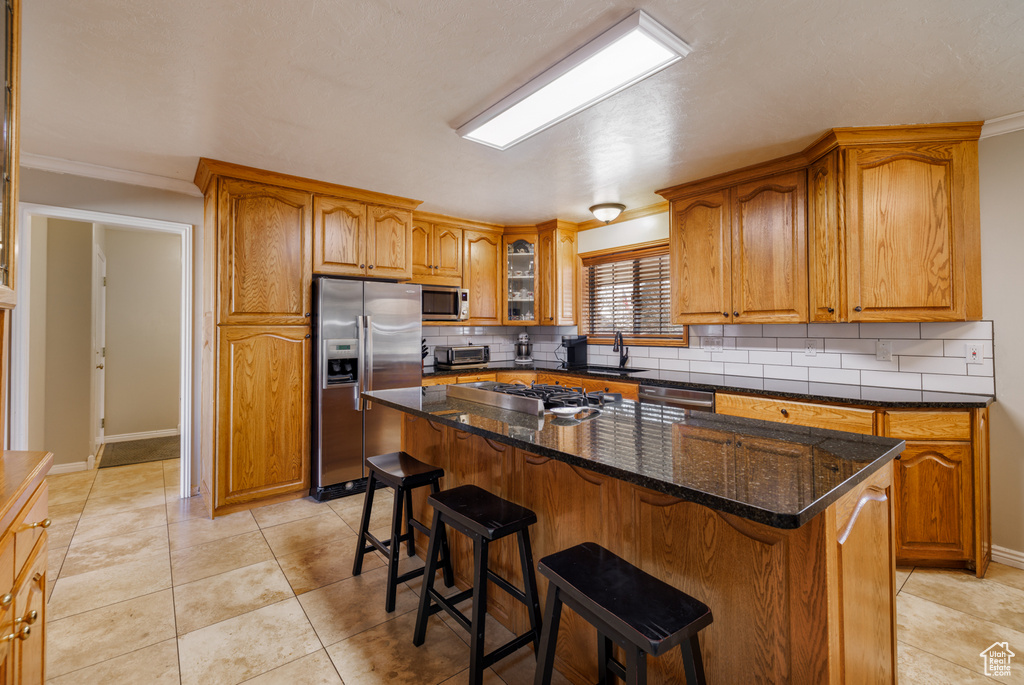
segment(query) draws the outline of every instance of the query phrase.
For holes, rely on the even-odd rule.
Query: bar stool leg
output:
[[[647,682],[647,667],[646,654],[638,647],[631,645],[626,648],[626,685],[645,685]]]
[[[485,628],[488,578],[488,554],[489,544],[487,540],[474,536],[473,540],[474,548],[474,567],[473,604],[472,608],[469,681],[469,685],[482,685],[483,677],[483,662],[485,642]]]
[[[552,677],[553,666],[562,604],[557,586],[549,585],[539,650],[537,657],[537,667],[535,675],[534,685],[550,685]]]
[[[608,685],[616,682],[609,678],[609,660],[613,653],[612,640],[598,630],[597,636],[598,658],[599,676],[598,685]]]
[[[442,556],[442,560],[441,565],[443,573],[443,578],[445,586],[449,588],[454,587],[454,579],[451,560],[451,555],[446,530],[442,527],[440,534],[440,545]],[[430,484],[431,490],[431,494],[437,494],[440,490],[439,485],[436,480]]]
[[[401,545],[400,541],[403,519],[402,515],[403,505],[403,496],[399,490],[394,493],[393,511],[390,542],[388,550],[389,554],[388,577],[385,608],[387,613],[394,612],[397,588],[398,562]]]
[[[424,643],[427,624],[430,614],[431,593],[433,589],[434,577],[436,573],[437,557],[440,545],[439,541],[441,536],[445,535],[444,526],[440,519],[440,513],[435,511],[432,523],[427,552],[425,569],[421,586],[420,599],[413,639],[414,646],[420,647]]]
[[[361,569],[364,555],[367,551],[365,539],[371,515],[374,494],[376,487],[376,481],[374,472],[370,471],[368,478],[359,533],[357,537],[357,548],[353,564],[353,570],[352,575],[357,576],[361,574]]]
[[[412,557],[415,552],[415,543],[412,524],[411,526],[412,514],[412,506],[411,489],[406,489],[405,492],[405,529],[408,536],[407,547],[407,556]]]
[[[680,644],[685,670],[687,685],[705,685],[706,681],[703,667],[700,647],[697,635],[693,635],[688,641],[685,641]]]
[[[528,531],[524,529],[517,532],[522,567],[524,571],[524,591],[527,601],[527,607],[533,638],[533,644],[535,655],[539,647],[541,627],[541,617],[537,589],[537,583]]]

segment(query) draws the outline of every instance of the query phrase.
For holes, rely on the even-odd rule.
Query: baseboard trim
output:
[[[49,475],[57,475],[88,470],[88,462],[84,460],[76,462],[58,464],[54,464],[49,471]]]
[[[168,437],[179,436],[179,429],[166,429],[162,430],[143,432],[114,435],[107,435],[102,438],[102,443],[114,443]]]
[[[1024,552],[1010,549],[993,545],[992,548],[992,561],[1024,570]]]

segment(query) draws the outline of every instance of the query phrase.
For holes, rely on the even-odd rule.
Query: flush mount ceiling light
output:
[[[457,129],[459,136],[503,150],[597,103],[682,59],[692,51],[688,45],[644,12],[637,11]]]
[[[602,203],[590,207],[589,209],[597,219],[607,224],[615,220],[626,207],[622,204],[618,203]]]

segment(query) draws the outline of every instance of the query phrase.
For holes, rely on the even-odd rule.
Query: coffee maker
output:
[[[518,364],[528,364],[533,362],[532,355],[532,345],[529,341],[529,335],[525,332],[519,334],[518,341],[515,345],[516,356],[514,362]]]
[[[585,335],[583,336],[562,336],[561,344],[566,350],[566,359],[565,364],[566,368],[576,368],[588,366],[587,355],[587,339]]]

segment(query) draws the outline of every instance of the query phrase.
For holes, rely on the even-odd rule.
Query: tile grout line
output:
[[[995,626],[1020,633],[1024,631],[1002,623],[990,617],[981,616],[959,608],[948,605],[934,599],[916,594],[909,589],[906,594],[922,601],[926,601],[941,607]]]
[[[166,519],[167,506],[165,489],[165,530],[167,538],[168,548],[167,552],[168,556],[168,570],[170,579],[171,587],[172,610],[174,627],[174,636],[178,676],[178,684],[182,685],[182,665],[180,645],[180,638],[178,634],[175,585],[173,574],[173,566],[171,562],[171,556],[172,552],[171,548],[170,521]]]
[[[984,673],[952,661],[942,656],[907,642],[897,639],[898,644],[907,646],[930,655],[946,663],[950,664],[959,669],[962,669],[979,676],[993,683],[1000,682],[984,674]]]

